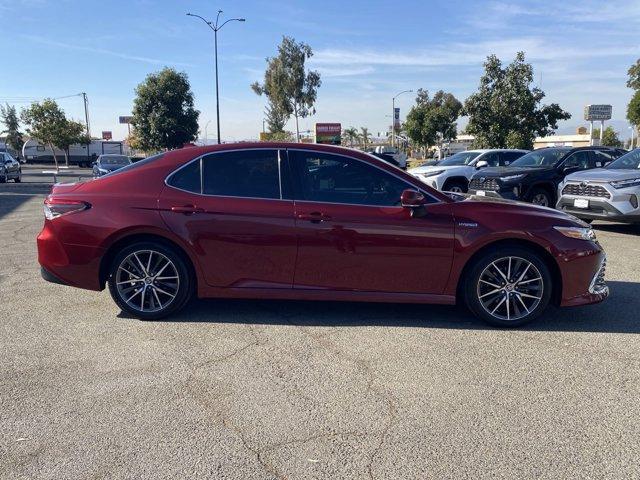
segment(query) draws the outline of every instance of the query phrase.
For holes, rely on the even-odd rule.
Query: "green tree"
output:
[[[638,91],[640,90],[640,59],[638,59],[635,64],[630,67],[628,71],[628,77],[627,86],[632,89]]]
[[[354,127],[350,127],[348,128],[343,130],[342,136],[343,136],[346,141],[348,141],[349,146],[353,146],[358,139],[358,130]]]
[[[66,123],[68,122],[63,111],[59,107],[55,101],[50,99],[46,99],[41,103],[36,102],[21,112],[22,121],[28,126],[27,133],[40,142],[48,146],[52,151],[56,169],[59,170],[57,157],[55,153],[54,147],[59,141],[65,130]]]
[[[421,147],[428,147],[456,137],[456,121],[462,109],[462,104],[452,94],[439,90],[431,99],[427,90],[419,89],[417,93],[416,103],[409,112],[403,127],[410,139],[417,145]]]
[[[474,146],[481,148],[515,148],[532,149],[535,136],[544,136],[552,134],[557,127],[557,121],[569,119],[571,114],[561,109],[559,104],[539,105],[546,94],[537,87],[531,87],[533,80],[533,67],[525,61],[524,52],[518,52],[514,61],[504,69],[496,55],[490,55],[484,65],[484,73],[480,80],[479,90],[470,96],[465,102],[462,114],[469,116],[469,122],[466,129],[467,133],[475,136]]]
[[[640,89],[634,93],[634,94],[629,103],[627,109],[627,118],[632,125],[633,126],[640,126]]]
[[[372,134],[369,131],[367,127],[361,127],[359,137],[362,142],[364,148],[366,149],[368,143],[371,138]]]
[[[133,118],[131,124],[135,127],[138,147],[148,151],[180,148],[186,143],[194,141],[197,137],[199,111],[194,108],[194,97],[186,74],[167,67],[159,72],[148,75],[144,81],[137,86],[133,109]]]
[[[618,147],[622,147],[623,145],[622,141],[619,139],[618,132],[616,132],[612,126],[607,126],[603,132],[602,145],[605,146]],[[592,138],[596,139],[600,139],[600,129],[594,127],[592,135]]]
[[[4,106],[0,105],[0,119],[5,126],[5,130],[0,133],[7,133],[6,142],[13,150],[20,151],[24,143],[23,134],[20,130],[19,118],[15,106],[11,106],[7,104]]]
[[[289,114],[280,107],[280,106],[269,101],[269,103],[265,109],[265,117],[267,124],[268,130],[270,134],[278,134],[283,132],[289,117]]]
[[[65,119],[65,121],[61,123],[57,137],[54,143],[55,146],[64,152],[66,166],[69,166],[69,147],[75,144],[88,144],[92,141],[85,132],[85,125],[80,122]]]
[[[317,90],[321,85],[320,74],[316,71],[305,71],[305,63],[313,54],[311,47],[304,43],[297,43],[293,38],[285,36],[278,48],[278,55],[268,59],[263,83],[255,82],[250,86],[256,94],[266,96],[271,104],[289,116],[294,115],[296,123],[296,140],[300,141],[299,118],[304,118],[315,113],[314,104],[317,97]]]

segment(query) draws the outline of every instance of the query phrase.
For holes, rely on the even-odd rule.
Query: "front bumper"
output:
[[[515,193],[513,189],[503,190],[481,190],[469,189],[468,193],[470,194],[498,198],[502,198],[510,200],[514,200],[519,201],[520,199],[519,195]],[[482,192],[484,193],[477,193]]]
[[[577,306],[598,303],[606,299],[609,295],[609,288],[606,284],[605,280],[606,262],[606,255],[596,242],[597,250],[593,251],[581,252],[565,256],[562,260],[565,265],[561,265],[563,286],[563,293],[561,301],[561,306]]]
[[[579,218],[586,219],[595,220],[599,219],[627,223],[640,223],[640,205],[634,207],[632,201],[634,198],[637,203],[640,199],[640,190],[637,188],[630,188],[617,190],[609,185],[599,184],[606,190],[610,198],[596,197],[591,196],[562,194],[557,203],[556,208],[571,214]],[[575,207],[575,199],[588,200],[588,208],[579,208]]]

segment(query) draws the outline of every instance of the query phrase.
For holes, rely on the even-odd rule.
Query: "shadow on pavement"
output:
[[[199,322],[330,327],[353,326],[375,326],[464,329],[492,329],[494,328],[477,319],[463,307],[434,305],[295,301],[271,300],[240,300],[216,299],[200,300],[194,299],[184,310],[162,321],[173,322]],[[539,331],[594,332],[611,333],[640,333],[640,284],[629,282],[609,282],[612,296],[606,301],[596,305],[566,308],[550,308],[542,317],[518,329],[522,330]],[[122,312],[121,318],[128,318]]]
[[[597,231],[599,230],[616,233],[634,235],[640,235],[640,224],[633,224],[611,223],[596,223],[594,222],[592,226]]]
[[[25,203],[35,197],[40,197],[44,198],[51,190],[51,186],[46,184],[22,184],[0,184],[0,220]]]

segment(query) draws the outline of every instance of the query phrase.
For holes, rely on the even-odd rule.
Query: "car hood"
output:
[[[531,167],[533,168],[525,167],[488,167],[479,170],[473,177],[478,177],[497,178],[516,175],[523,174],[533,174],[545,171],[552,167]]]
[[[418,167],[408,170],[408,173],[413,174],[423,174],[438,171],[462,171],[467,171],[475,168],[467,165],[456,165],[448,166],[436,165],[431,166],[424,166]]]
[[[574,216],[558,210],[529,203],[505,199],[498,197],[479,196],[468,194],[454,194],[453,198],[457,200],[454,204],[454,208],[461,217],[475,218],[486,215],[488,219],[494,220],[499,217],[503,217],[510,214],[529,218],[534,217],[538,220],[544,219],[550,225],[569,225],[584,227],[590,226]],[[494,209],[499,207],[499,213]]]
[[[604,169],[600,168],[573,173],[566,177],[565,181],[577,181],[581,182],[584,181],[601,182],[605,183],[613,181],[632,179],[636,178],[640,178],[640,169]]]
[[[98,167],[99,169],[111,172],[119,169],[124,167],[126,165],[99,165]]]

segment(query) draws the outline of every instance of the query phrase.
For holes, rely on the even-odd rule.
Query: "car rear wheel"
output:
[[[456,181],[451,181],[446,183],[443,189],[445,191],[447,191],[455,193],[466,193],[468,190],[468,184],[461,181],[455,180]]]
[[[124,311],[137,318],[148,320],[153,320],[165,317],[181,309],[190,299],[192,292],[192,283],[188,268],[183,257],[172,248],[159,242],[140,242],[125,248],[118,253],[112,262],[108,284],[110,293],[117,305]]]
[[[14,180],[15,183],[20,183],[21,181],[22,174],[21,169],[18,173],[18,175]]]
[[[553,286],[550,271],[544,260],[531,250],[517,247],[510,247],[490,251],[475,261],[471,268],[464,287],[464,300],[469,309],[477,316],[492,325],[502,327],[514,327],[522,325],[538,317],[547,307],[551,298]]]

